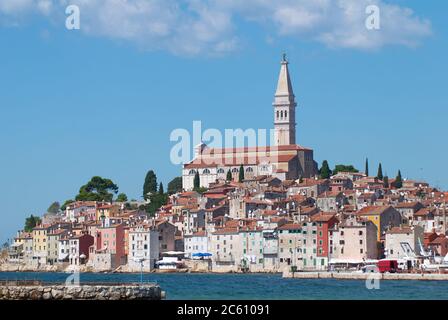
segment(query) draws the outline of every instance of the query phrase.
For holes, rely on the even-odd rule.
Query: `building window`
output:
[[[217,173],[220,174],[224,174],[225,173],[224,169],[221,168],[217,170]]]
[[[189,175],[195,175],[196,173],[197,172],[193,169],[189,171]]]
[[[253,168],[252,167],[248,167],[246,170],[246,172],[251,173],[253,172]]]
[[[205,174],[210,174],[210,170],[208,169],[204,169],[202,173]]]

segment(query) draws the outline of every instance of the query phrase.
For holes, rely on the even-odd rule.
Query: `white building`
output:
[[[143,267],[143,271],[150,271],[154,269],[155,263],[159,257],[159,232],[155,230],[141,226],[130,229],[129,232],[129,242],[128,240],[129,246],[128,267],[129,271],[139,271]]]
[[[185,235],[184,238],[184,248],[185,256],[190,258],[194,258],[193,254],[206,253],[210,253],[209,250],[209,240],[206,232],[204,231],[200,231],[189,235]]]

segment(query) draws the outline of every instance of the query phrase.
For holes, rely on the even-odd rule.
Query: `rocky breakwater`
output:
[[[85,285],[75,286],[53,285],[4,285],[0,286],[0,300],[160,300],[165,298],[165,293],[157,284],[131,285],[105,285]]]

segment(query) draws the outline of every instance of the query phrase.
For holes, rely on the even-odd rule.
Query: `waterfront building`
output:
[[[87,234],[80,235],[75,235],[68,238],[69,242],[69,264],[73,266],[78,266],[87,262],[89,258],[89,247],[93,245],[94,241],[93,237]]]
[[[418,226],[402,226],[398,227],[394,227],[387,231],[386,230],[385,245],[385,252],[386,258],[392,259],[396,259],[415,260],[420,254],[420,250],[419,243],[423,243],[424,239],[424,231],[422,227]]]
[[[298,268],[303,266],[302,258],[302,248],[303,242],[301,231],[302,233],[302,225],[295,223],[286,223],[277,228],[278,236],[278,249],[279,267],[279,271],[289,270],[293,267]]]
[[[142,269],[144,271],[152,271],[155,267],[155,263],[159,257],[159,233],[155,230],[147,226],[139,225],[141,226],[134,227],[129,230],[128,240],[129,244],[128,267],[128,271],[137,271]]]
[[[209,238],[206,232],[207,231],[198,231],[198,232],[184,236],[184,248],[185,256],[189,258],[194,258],[194,255],[197,254],[210,253],[209,242]]]

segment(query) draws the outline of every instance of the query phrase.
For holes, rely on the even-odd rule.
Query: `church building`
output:
[[[194,178],[197,171],[199,174],[201,187],[207,187],[212,183],[226,180],[229,170],[234,181],[238,181],[239,171],[243,166],[245,179],[252,179],[258,176],[272,176],[284,180],[294,180],[300,178],[309,178],[317,174],[317,165],[313,157],[313,150],[296,144],[296,102],[292,87],[286,56],[284,54],[281,63],[279,76],[273,104],[274,126],[274,145],[236,148],[210,148],[203,143],[196,147],[194,159],[183,166],[182,180],[184,190],[192,190],[194,186]]]

